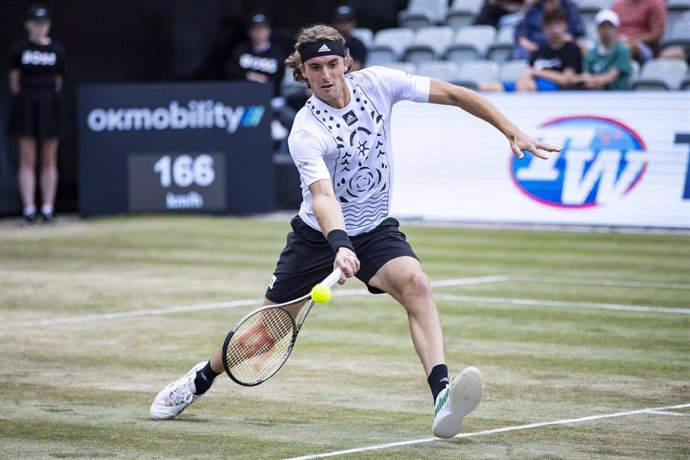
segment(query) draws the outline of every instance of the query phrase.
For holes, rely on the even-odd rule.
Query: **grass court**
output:
[[[173,421],[152,421],[147,413],[154,394],[199,361],[209,358],[234,322],[257,305],[285,240],[289,219],[143,216],[64,221],[53,227],[21,228],[15,222],[0,223],[0,450],[3,458],[320,458],[328,454],[333,458],[690,458],[690,236],[686,233],[642,233],[605,231],[480,228],[403,223],[402,227],[431,279],[444,326],[449,369],[457,371],[472,364],[482,371],[486,389],[481,405],[467,420],[462,434],[453,440],[436,440],[431,437],[432,403],[424,373],[411,344],[405,311],[389,297],[368,295],[356,279],[335,288],[332,301],[311,311],[290,360],[272,380],[255,388],[241,388],[221,374],[210,392]]]

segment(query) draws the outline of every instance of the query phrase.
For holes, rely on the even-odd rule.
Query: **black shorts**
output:
[[[297,215],[291,222],[293,231],[288,234],[286,245],[281,254],[277,266],[265,295],[272,302],[281,303],[300,297],[310,292],[311,288],[331,273],[335,256],[332,249],[323,234],[304,223]],[[383,265],[393,259],[404,256],[408,256],[418,259],[399,227],[399,222],[393,218],[387,218],[372,231],[351,237],[355,251],[360,262],[360,270],[355,276],[366,284],[369,291],[376,294],[384,292],[367,284]]]
[[[62,135],[64,122],[62,95],[51,89],[24,89],[13,99],[8,132],[16,136],[29,136],[39,139],[58,138]]]

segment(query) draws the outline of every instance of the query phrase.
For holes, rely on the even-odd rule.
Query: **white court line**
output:
[[[682,416],[690,416],[690,414],[686,413],[668,411],[660,410],[649,410],[645,413],[660,415]]]
[[[236,301],[173,306],[150,309],[145,309],[107,313],[52,318],[12,323],[5,323],[0,325],[0,329],[7,329],[58,325],[139,317],[148,316],[158,316],[176,313],[182,313],[253,306],[260,307],[262,299],[245,299]],[[430,283],[435,287],[468,285],[498,282],[508,280],[508,276],[486,276],[445,280],[441,280]],[[333,297],[364,295],[369,293],[366,289],[336,289],[333,293]]]
[[[203,303],[190,305],[172,306],[159,308],[96,314],[62,317],[5,324],[0,325],[0,329],[8,329],[25,327],[46,326],[65,324],[88,322],[147,316],[159,316],[174,313],[179,313],[250,306],[254,305],[258,307],[261,303],[261,299],[247,299],[228,302],[210,303]]]
[[[467,296],[438,294],[434,296],[436,299],[469,303],[483,303],[521,305],[542,306],[564,308],[579,308],[638,312],[665,313],[682,314],[690,314],[690,308],[659,307],[653,306],[639,306],[616,304],[581,302],[572,302],[548,300],[526,299],[474,296]]]
[[[497,275],[495,276],[488,276],[469,278],[465,278],[444,280],[432,281],[431,284],[432,287],[441,287],[458,286],[478,284],[503,282],[512,280],[512,276],[508,275]]]
[[[109,320],[149,316],[160,316],[170,314],[254,306],[259,306],[261,301],[257,299],[245,299],[236,301],[173,306],[159,308],[86,315],[52,318],[14,323],[5,323],[0,325],[0,330],[5,329],[35,327]],[[579,303],[575,304],[567,302],[549,301],[541,301],[525,299],[511,299],[484,297],[434,295],[438,299],[452,300],[463,302],[508,303],[524,305],[534,305],[568,307],[593,308],[615,310],[670,313],[690,313],[690,310],[676,308],[636,306],[609,304]],[[503,282],[513,280],[528,280],[539,281],[544,278],[525,277],[508,275],[491,276],[464,278],[432,281],[431,284],[433,288]],[[333,292],[333,297],[367,295],[367,289],[338,289]],[[598,280],[588,280],[551,277],[550,281],[574,284],[596,284]],[[662,287],[661,283],[652,283],[648,285],[637,282],[632,282],[628,285],[651,287]],[[627,285],[625,281],[601,280],[608,285]]]
[[[500,433],[538,428],[548,426],[572,424],[610,418],[622,417],[659,411],[686,408],[690,407],[690,403],[672,406],[651,408],[627,411],[576,418],[534,423],[516,426],[511,426],[469,433],[461,433],[452,439],[458,439],[489,435]],[[433,442],[442,440],[434,437],[383,444],[318,454],[307,455],[288,459],[289,460],[307,460],[359,453]]]
[[[571,284],[594,285],[610,286],[631,287],[651,288],[672,289],[690,289],[690,284],[680,283],[648,282],[636,281],[615,280],[599,279],[601,280],[578,278],[555,277],[547,276],[535,276],[511,275],[509,280],[522,281],[529,281],[560,284]]]

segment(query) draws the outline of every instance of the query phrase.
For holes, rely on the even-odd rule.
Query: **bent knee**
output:
[[[407,279],[403,292],[405,296],[419,297],[422,296],[431,296],[431,289],[429,277],[423,272],[419,271],[410,275]]]

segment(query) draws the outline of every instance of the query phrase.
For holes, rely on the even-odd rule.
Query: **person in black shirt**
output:
[[[352,63],[347,71],[349,72],[361,70],[365,66],[367,54],[367,49],[363,42],[351,33],[357,26],[357,20],[354,10],[348,5],[341,5],[336,7],[333,13],[332,22],[333,27],[345,38],[345,46],[349,51],[352,58]],[[287,106],[293,111],[293,115],[303,107],[309,97],[313,94],[310,88],[307,87],[302,91],[297,92],[290,95],[286,98]],[[290,122],[287,126],[291,126]]]
[[[352,8],[346,4],[336,7],[333,18],[333,27],[345,37],[345,45],[349,50],[353,60],[352,64],[349,71],[354,71],[361,70],[365,65],[367,54],[367,49],[363,42],[353,35],[352,32],[357,26],[357,22],[355,14]]]
[[[561,9],[555,9],[544,13],[544,32],[548,40],[546,44],[540,46],[538,50],[530,55],[530,67],[521,74],[516,81],[515,87],[516,91],[544,91],[573,88],[577,81],[577,77],[582,71],[582,55],[580,47],[573,41],[569,39],[567,32],[568,23],[565,11]]]
[[[545,12],[543,29],[548,40],[546,44],[539,47],[537,51],[531,54],[528,67],[514,80],[498,82],[484,82],[479,85],[479,91],[552,91],[562,89],[581,89],[579,82],[582,69],[582,54],[579,46],[567,36],[567,19],[565,11],[560,9]]]
[[[28,9],[25,25],[27,32],[27,38],[17,42],[10,48],[9,85],[13,97],[9,127],[10,133],[18,137],[20,154],[20,162],[18,174],[18,185],[23,207],[23,216],[26,223],[34,223],[38,216],[35,197],[36,181],[35,170],[39,147],[41,168],[39,180],[42,200],[41,217],[46,222],[52,222],[58,181],[57,156],[59,138],[63,129],[62,95],[65,55],[62,46],[48,36],[51,24],[48,10],[43,6],[33,6]]]
[[[226,76],[232,80],[243,80],[261,83],[273,84],[273,97],[279,96],[280,84],[285,72],[283,52],[271,43],[271,29],[270,22],[267,16],[263,14],[255,14],[251,17],[247,34],[248,40],[236,46],[232,51],[226,66]]]

